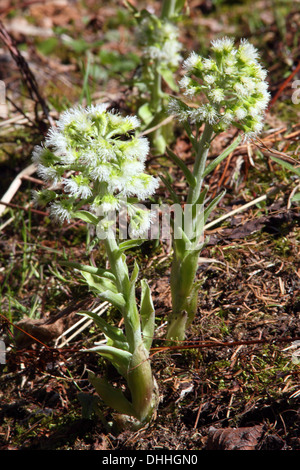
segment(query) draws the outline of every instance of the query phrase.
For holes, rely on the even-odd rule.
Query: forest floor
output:
[[[197,315],[183,342],[172,348],[163,343],[167,315],[171,308],[169,281],[172,250],[167,242],[155,244],[151,241],[129,252],[128,261],[130,265],[137,259],[142,274],[150,281],[156,312],[156,330],[151,357],[153,372],[159,385],[160,402],[155,418],[142,429],[116,431],[108,425],[114,418],[112,410],[103,407],[101,417],[84,413],[80,397],[95,393],[87,379],[87,369],[106,374],[116,384],[119,379],[112,367],[94,354],[81,352],[103,337],[92,324],[80,330],[81,324],[67,334],[69,328],[77,323],[79,310],[98,307],[101,302],[92,296],[78,274],[59,265],[59,259],[105,262],[102,247],[90,245],[85,226],[78,222],[58,227],[49,218],[48,214],[31,207],[31,191],[42,184],[30,166],[33,147],[40,143],[51,122],[67,107],[85,101],[88,93],[94,102],[107,101],[120,112],[135,113],[135,92],[130,82],[139,65],[139,54],[134,39],[134,19],[121,2],[62,1],[1,1],[0,31],[7,31],[6,43],[0,35],[0,78],[6,85],[6,104],[1,103],[0,136],[1,198],[21,171],[25,171],[13,196],[0,206],[0,306],[1,338],[6,346],[6,361],[0,367],[0,448],[4,450],[216,450],[300,450],[300,407],[299,354],[300,322],[299,203],[291,201],[300,182],[288,169],[277,164],[269,157],[280,156],[288,162],[299,157],[300,141],[300,106],[293,97],[297,90],[293,84],[300,76],[300,13],[295,2],[261,2],[189,1],[190,13],[179,22],[185,57],[193,50],[206,52],[212,39],[226,35],[249,39],[259,50],[269,76],[272,101],[266,116],[266,126],[258,142],[241,145],[217,167],[208,181],[211,195],[226,187],[227,193],[214,216],[221,216],[267,194],[266,198],[233,215],[207,230],[209,241],[202,253],[197,276],[201,282]],[[152,173],[168,174],[177,190],[185,192],[184,177],[165,156],[150,155],[147,165]],[[176,126],[172,148],[186,163],[190,162],[191,149],[183,130]],[[216,156],[234,137],[229,131],[214,142],[210,157]],[[120,319],[114,309],[103,306],[108,318]],[[138,9],[143,3],[159,11],[159,2],[135,2]],[[164,202],[170,195],[161,186],[157,194]],[[18,60],[18,54],[11,44],[16,44],[24,60]]]

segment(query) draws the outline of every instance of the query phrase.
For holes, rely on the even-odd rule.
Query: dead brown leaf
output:
[[[255,425],[257,426],[249,427],[233,428],[217,429],[213,427],[210,428],[207,442],[206,446],[208,450],[255,450],[263,434],[263,426],[259,425]]]

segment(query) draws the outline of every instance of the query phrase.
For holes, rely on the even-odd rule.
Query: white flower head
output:
[[[130,179],[134,176],[140,175],[140,174],[144,172],[145,167],[144,163],[138,160],[131,160],[127,161],[127,160],[122,163],[121,164],[120,169],[122,174],[126,180]]]
[[[69,206],[64,202],[66,201],[60,201],[56,202],[53,202],[50,206],[50,216],[56,221],[61,223],[66,222],[64,221],[70,222],[71,216],[70,206]]]
[[[179,121],[179,122],[184,121],[189,118],[189,108],[186,106],[180,100],[173,98],[172,97],[169,101],[168,106],[168,110],[169,114],[174,115],[176,116]]]
[[[32,157],[32,161],[36,164],[40,164],[41,162],[41,155],[43,151],[44,150],[42,146],[38,145],[36,145],[33,150]]]
[[[137,139],[131,140],[133,141],[128,141],[124,147],[123,152],[124,158],[130,160],[138,160],[142,162],[144,162],[146,159],[148,155],[150,148],[149,142],[147,138],[143,136],[142,136]]]
[[[131,206],[132,210],[129,211],[130,217],[130,222],[128,230],[129,234],[131,238],[147,238],[147,233],[150,228],[152,221],[152,212],[144,209],[136,208]]]
[[[94,115],[104,114],[108,107],[108,103],[100,103],[95,105],[90,105],[88,108],[87,106],[86,113],[89,115],[93,116]]]
[[[198,108],[192,109],[189,113],[189,117],[192,123],[201,122],[209,122],[210,124],[214,124],[217,120],[219,116],[217,111],[216,108],[208,103],[200,106]]]
[[[240,106],[242,107],[237,107],[235,111],[235,116],[238,121],[243,120],[247,115],[247,111],[244,107]]]
[[[221,88],[214,88],[210,91],[209,95],[214,103],[219,103],[224,100],[225,97],[224,92]]]
[[[142,52],[145,68],[143,69],[148,70],[149,61],[155,61],[163,69],[168,69],[175,70],[182,59],[180,52],[182,46],[178,40],[179,31],[176,25],[165,19],[160,19],[153,15],[148,15],[143,18],[140,21],[136,36],[139,43],[142,47]]]
[[[136,117],[138,116],[127,116],[126,115],[125,120],[129,125],[129,129],[131,130],[139,128],[141,124],[140,120]]]
[[[45,182],[54,184],[55,185],[59,182],[61,178],[60,175],[55,167],[51,166],[47,166],[40,164],[37,169],[37,173],[39,177],[43,179]]]
[[[106,212],[114,211],[118,210],[120,206],[120,202],[119,199],[111,194],[106,194],[101,198],[101,202],[100,206],[103,211],[103,213],[108,213]]]
[[[137,176],[134,176],[127,182],[123,189],[123,196],[137,196],[141,200],[145,200],[150,196],[154,194],[159,185],[158,179],[155,178],[147,174],[143,173]]]
[[[248,92],[248,91],[245,86],[241,83],[240,82],[236,82],[233,86],[234,89],[237,94],[243,96],[247,96]]]
[[[271,96],[270,93],[265,93],[267,94],[264,94],[255,101],[255,105],[258,111],[262,112],[263,111],[267,108],[269,101]]]
[[[42,190],[38,191],[34,190],[32,192],[32,198],[34,206],[36,207],[40,206],[41,207],[47,207],[45,206],[56,198],[56,194],[55,191],[50,191],[52,190],[44,189],[46,190]]]
[[[256,88],[257,85],[255,80],[249,77],[245,76],[241,76],[241,82],[243,85],[245,89],[248,93],[253,93]]]
[[[241,59],[245,62],[252,61],[252,62],[256,62],[259,57],[259,54],[257,49],[250,43],[245,39],[242,39],[239,47],[237,53],[240,59]]]
[[[214,70],[216,67],[216,63],[213,59],[209,58],[206,58],[201,61],[202,62],[202,66],[203,70],[208,71],[206,72]]]
[[[255,125],[255,122],[263,120],[263,114],[267,107],[270,97],[268,90],[268,84],[265,80],[266,72],[259,62],[259,54],[255,47],[246,40],[242,40],[239,46],[235,47],[233,39],[225,37],[211,42],[211,56],[207,58],[202,57],[194,52],[184,65],[185,74],[178,84],[184,90],[184,94],[192,100],[197,100],[196,104],[187,104],[171,99],[168,111],[176,116],[179,121],[184,121],[188,119],[193,123],[208,123],[214,126],[215,132],[222,132],[232,124],[245,132],[260,133],[262,125]]]
[[[228,53],[232,51],[234,44],[234,42],[232,38],[225,37],[225,38],[215,40],[211,42],[212,49],[214,52],[221,53]]]
[[[235,117],[233,113],[230,109],[226,109],[225,113],[222,116],[222,120],[225,124],[230,125],[235,119]]]
[[[35,147],[33,154],[33,160],[38,165],[37,169],[38,175],[48,183],[61,183],[57,188],[54,202],[51,194],[51,201],[50,213],[57,220],[70,220],[72,213],[73,207],[81,207],[82,202],[93,210],[102,203],[106,209],[110,207],[117,207],[119,198],[128,195],[143,199],[152,195],[158,186],[157,180],[150,175],[145,173],[145,163],[149,150],[149,143],[146,137],[136,135],[140,122],[136,116],[129,116],[122,117],[119,113],[107,110],[107,104],[92,105],[86,109],[78,107],[65,111],[60,118],[56,126],[50,129],[43,145]],[[36,203],[46,201],[39,195],[34,193],[34,199]],[[104,201],[100,199],[105,196]]]
[[[189,76],[185,75],[179,82],[179,83],[180,88],[186,88],[190,86],[191,82],[191,78]]]
[[[71,195],[81,199],[86,199],[92,195],[92,191],[87,178],[86,179],[79,177],[72,177],[70,178],[63,178],[62,182],[64,186],[64,190],[68,193],[72,194]]]
[[[201,60],[198,54],[197,54],[193,51],[189,56],[183,63],[183,67],[186,71],[190,71],[194,69],[198,64],[199,66],[199,61]]]
[[[212,74],[208,74],[203,76],[203,81],[204,79],[205,84],[212,85],[216,80],[216,76]]]
[[[78,107],[72,108],[63,112],[57,122],[57,126],[60,131],[62,131],[69,125],[74,122],[78,122],[78,121],[82,120],[83,116],[84,116],[85,112],[82,107]]]
[[[110,165],[106,163],[99,163],[89,169],[89,175],[92,180],[102,182],[102,181],[106,182],[109,180],[111,172],[111,165]]]

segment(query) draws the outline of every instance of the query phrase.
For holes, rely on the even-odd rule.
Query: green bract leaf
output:
[[[155,325],[155,311],[152,298],[151,293],[150,287],[144,278],[141,282],[142,293],[141,294],[141,306],[140,308],[141,324],[143,336],[143,341],[147,350],[149,351],[153,341]]]
[[[93,386],[106,405],[112,408],[118,412],[124,414],[131,416],[135,416],[135,412],[132,405],[126,398],[121,390],[115,388],[104,379],[98,377],[92,372],[88,370],[88,378],[90,382]]]
[[[72,214],[74,218],[78,218],[84,221],[93,225],[97,225],[99,223],[99,219],[95,216],[89,212],[87,211],[81,210],[83,211],[77,211]]]
[[[130,307],[133,308],[131,311],[132,312],[130,316],[132,317],[130,319],[133,325],[137,319],[139,325],[139,320],[135,313],[137,313],[135,291],[135,286],[139,271],[139,268],[137,263],[135,260],[134,267],[134,268],[131,275],[130,284],[130,288],[129,288],[127,300],[129,308],[130,310]]]
[[[126,305],[124,297],[121,293],[118,293],[115,283],[106,278],[95,275],[82,271],[81,274],[86,280],[91,290],[93,290],[101,299],[110,302],[114,306],[121,311]]]
[[[190,250],[192,251],[187,252],[182,262],[181,270],[182,278],[182,284],[186,287],[183,287],[183,289],[187,289],[187,298],[190,294],[194,279],[195,271],[196,270],[198,265],[199,255],[198,251],[194,250],[194,251]]]
[[[172,159],[180,168],[183,172],[187,180],[189,185],[193,188],[195,187],[196,183],[196,179],[192,173],[190,171],[182,160],[173,152],[168,148],[166,150],[168,155],[172,158]]]
[[[90,272],[82,271],[81,272],[82,276],[84,277],[88,284],[90,288],[100,294],[104,291],[109,290],[115,293],[117,293],[117,289],[114,282],[111,281],[111,280],[104,277],[99,276],[95,274],[91,274]]]
[[[117,294],[111,291],[107,290],[100,293],[99,292],[99,297],[103,300],[105,300],[109,302],[115,307],[119,310],[122,311],[126,306],[126,302],[123,295],[120,293]]]
[[[159,175],[159,177],[162,181],[169,191],[171,197],[174,203],[178,203],[179,204],[180,202],[178,197],[174,191],[171,185],[163,175]]]
[[[174,77],[173,71],[169,70],[171,69],[167,69],[164,67],[159,67],[159,69],[158,70],[161,75],[167,84],[170,88],[172,90],[176,92],[179,88],[176,83]]]
[[[175,10],[177,14],[181,12],[180,11],[184,8],[186,1],[187,0],[176,0]]]
[[[181,227],[176,227],[176,234],[174,239],[174,243],[176,247],[176,251],[179,257],[184,257],[185,253],[186,253],[187,247],[191,245],[191,242]]]
[[[109,271],[101,268],[93,267],[95,266],[84,265],[76,262],[60,261],[59,260],[59,264],[62,266],[72,267],[72,268],[92,274],[95,274],[99,276],[105,277],[112,280],[113,281],[115,281],[115,276]]]
[[[143,244],[145,240],[143,239],[139,239],[141,240],[129,240],[119,243],[119,250],[122,251],[123,251],[134,248]]]
[[[196,200],[196,204],[200,205],[204,204],[205,198],[207,194],[209,187],[207,184],[201,192],[197,201]]]
[[[153,118],[153,114],[150,108],[150,107],[149,103],[145,103],[140,107],[138,111],[138,115],[142,121],[146,124],[148,124],[151,122]]]
[[[189,296],[187,300],[186,309],[188,316],[186,327],[187,327],[191,324],[194,319],[195,315],[197,311],[198,298],[198,294],[200,285],[200,282],[194,282]]]
[[[208,165],[204,171],[203,176],[203,178],[213,171],[217,165],[221,163],[229,154],[235,150],[240,143],[241,141],[241,136],[238,136],[236,140],[229,146],[216,158],[209,164]]]
[[[218,204],[222,198],[223,198],[226,193],[226,190],[224,190],[217,196],[213,199],[207,207],[204,212],[204,222],[205,224],[210,214]]]
[[[100,345],[95,347],[84,350],[86,352],[97,352],[103,357],[109,360],[124,378],[126,379],[132,355],[132,354],[127,351],[114,347],[106,345]]]
[[[113,344],[109,345],[123,350],[128,351],[128,345],[126,337],[120,328],[114,326],[109,324],[98,315],[97,313],[88,311],[77,312],[79,315],[83,315],[92,318],[95,323],[101,330],[105,335],[107,337],[111,339]]]
[[[131,283],[134,284],[135,284],[139,273],[139,267],[136,261],[134,263],[134,268],[132,272],[131,279]]]

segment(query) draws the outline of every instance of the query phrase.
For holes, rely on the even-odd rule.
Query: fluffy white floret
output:
[[[86,199],[92,195],[92,192],[91,187],[85,184],[80,184],[73,179],[68,179],[64,178],[62,181],[64,185],[64,190],[68,193],[69,193],[73,196],[78,197],[82,199]]]
[[[62,203],[64,202],[55,202],[51,204],[50,209],[50,216],[55,220],[61,223],[65,221],[70,222],[71,216],[70,210]]]
[[[245,62],[250,61],[256,62],[259,57],[259,54],[257,49],[250,43],[245,39],[242,39],[238,50],[238,53],[241,59],[245,61]]]
[[[183,63],[183,67],[186,71],[190,71],[199,63],[200,59],[199,55],[197,54],[193,51],[189,56]]]
[[[227,52],[231,52],[232,48],[233,50],[234,42],[232,38],[225,37],[225,38],[214,40],[211,42],[212,50],[219,53]]]

